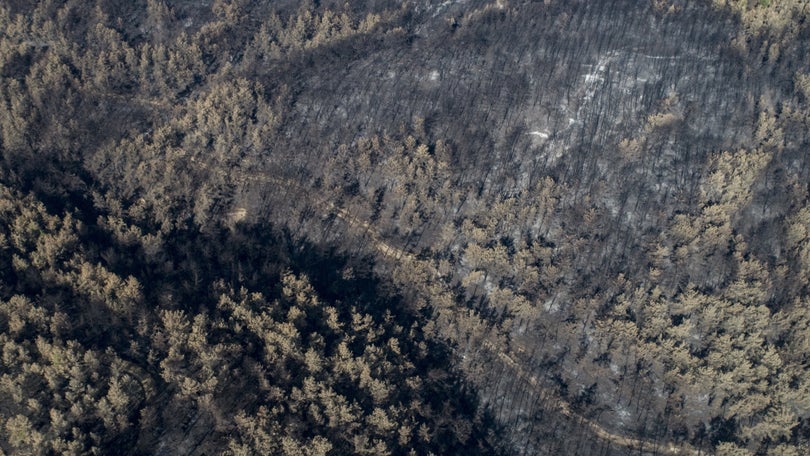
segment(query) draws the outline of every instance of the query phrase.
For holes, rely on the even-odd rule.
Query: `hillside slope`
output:
[[[0,145],[2,152],[2,269],[3,389],[11,399],[0,402],[0,450],[99,452],[128,441],[137,452],[231,453],[316,452],[582,454],[802,454],[810,438],[810,312],[807,283],[810,279],[810,73],[808,13],[800,2],[559,1],[188,1],[0,2]],[[60,359],[76,359],[73,372]]]

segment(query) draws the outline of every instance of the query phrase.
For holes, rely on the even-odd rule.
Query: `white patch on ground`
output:
[[[532,131],[528,133],[529,135],[536,136],[543,139],[548,139],[549,137],[549,133],[541,131]]]
[[[627,408],[621,406],[617,406],[615,410],[616,410],[616,414],[618,418],[623,422],[621,423],[626,423],[627,421],[631,416],[631,415],[630,411],[626,409]]]
[[[437,17],[442,11],[454,3],[461,3],[463,2],[451,1],[453,0],[448,0],[436,6],[435,5],[435,9],[433,13],[433,17]],[[432,8],[428,7],[427,9],[428,11]]]
[[[191,18],[187,18],[184,22],[183,24],[184,28],[188,28],[192,26],[193,25],[193,21]]]
[[[590,73],[592,74],[587,74],[584,76],[585,80],[586,83],[589,84],[600,81],[604,81],[604,77],[600,75],[602,74],[596,73]]]
[[[560,306],[559,305],[556,301],[556,297],[551,299],[547,300],[543,305],[544,310],[550,313],[555,313],[559,310]]]
[[[649,59],[656,60],[669,60],[682,58],[683,57],[677,56],[656,56],[644,54],[636,54],[637,56]]]
[[[610,57],[602,57],[600,60],[594,72],[584,74],[584,87],[585,91],[584,96],[585,103],[582,105],[584,106],[594,98],[597,92],[599,83],[605,82],[606,64],[610,61]],[[582,107],[578,110],[576,118],[580,118]]]
[[[434,70],[430,72],[429,79],[432,81],[437,81],[439,78],[440,74],[438,70]]]

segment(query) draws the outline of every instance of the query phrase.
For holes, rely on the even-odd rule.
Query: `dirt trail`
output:
[[[560,412],[567,417],[576,419],[580,423],[585,425],[599,438],[620,446],[639,451],[646,449],[650,451],[655,450],[656,454],[675,455],[692,455],[699,456],[701,452],[687,444],[676,445],[670,442],[657,442],[649,440],[632,438],[610,432],[597,423],[582,416],[572,411],[569,404],[561,398],[557,397],[553,403]],[[349,224],[366,232],[372,238],[376,250],[385,257],[398,259],[407,258],[416,258],[410,253],[400,249],[384,241],[378,233],[367,222],[359,220],[343,209],[335,207],[333,203],[327,202],[328,208],[336,212],[337,216]],[[489,341],[484,341],[482,345],[490,352],[496,355],[503,363],[511,368],[515,374],[538,390],[546,388],[538,381],[537,377],[529,373],[509,354],[504,352],[502,348],[496,347]],[[438,276],[438,272],[431,270],[428,275],[432,277]],[[516,351],[525,351],[525,347],[517,347]]]
[[[593,434],[602,439],[617,445],[638,451],[652,451],[656,454],[671,455],[693,455],[698,456],[704,453],[686,443],[677,444],[670,442],[659,442],[643,439],[632,438],[609,432],[599,424],[571,410],[570,405],[560,397],[556,397],[552,403],[564,416],[571,418],[588,427]],[[517,376],[537,389],[547,389],[540,382],[536,376],[529,373],[510,355],[494,346],[490,341],[484,341],[482,345],[492,353],[497,355],[502,362],[513,370]],[[517,347],[517,351],[523,351],[523,347]]]
[[[640,452],[645,450],[663,455],[691,455],[700,456],[702,452],[687,443],[679,443],[655,441],[630,437],[610,432],[597,423],[573,411],[568,403],[559,396],[552,403],[564,416],[576,420],[587,427],[597,437],[613,444]],[[415,255],[386,242],[377,230],[369,223],[356,217],[326,198],[310,199],[326,214],[333,214],[356,230],[369,236],[376,251],[384,257],[393,261],[416,260]],[[510,354],[505,352],[502,347],[498,347],[486,340],[481,345],[512,370],[520,378],[537,390],[548,390],[536,377],[530,373]],[[239,177],[251,181],[272,184],[280,187],[289,188],[311,195],[312,191],[300,183],[266,174],[268,173],[244,173]],[[428,276],[437,277],[439,273],[433,269],[432,265],[422,262],[430,269]],[[526,347],[516,346],[513,351],[526,353]]]

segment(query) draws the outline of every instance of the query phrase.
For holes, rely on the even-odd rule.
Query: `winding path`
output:
[[[646,449],[654,454],[669,455],[690,455],[699,456],[705,453],[685,442],[680,443],[656,441],[625,436],[611,432],[596,422],[574,412],[564,399],[556,395],[552,405],[566,417],[574,419],[588,428],[595,436],[618,446],[642,452]],[[311,198],[310,200],[321,209],[324,214],[333,214],[351,227],[369,237],[374,250],[384,258],[390,261],[419,261],[414,254],[390,244],[380,234],[369,222],[358,218],[326,198]],[[512,370],[514,374],[537,390],[547,392],[548,388],[543,386],[536,376],[527,371],[515,358],[512,354],[505,352],[502,347],[498,347],[488,340],[484,340],[482,346]],[[265,183],[287,188],[292,188],[305,194],[312,195],[312,190],[297,182],[273,176],[268,173],[242,173],[239,177],[244,180]],[[429,269],[428,277],[439,277],[438,271],[428,262],[420,261],[421,265]],[[516,346],[513,351],[526,352],[526,347]]]

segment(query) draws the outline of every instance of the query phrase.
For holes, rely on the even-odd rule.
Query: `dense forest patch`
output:
[[[42,203],[2,187],[2,246],[4,253],[0,322],[3,357],[3,450],[40,454],[110,452],[125,447],[136,453],[219,452],[246,454],[408,453],[412,447],[439,453],[492,452],[492,420],[483,415],[457,373],[448,369],[448,351],[424,336],[425,319],[379,285],[363,261],[357,267],[314,246],[293,242],[268,227],[244,227],[201,234],[178,229],[156,249],[153,239],[119,220],[99,215],[98,222],[82,223],[87,213],[50,214]]]

